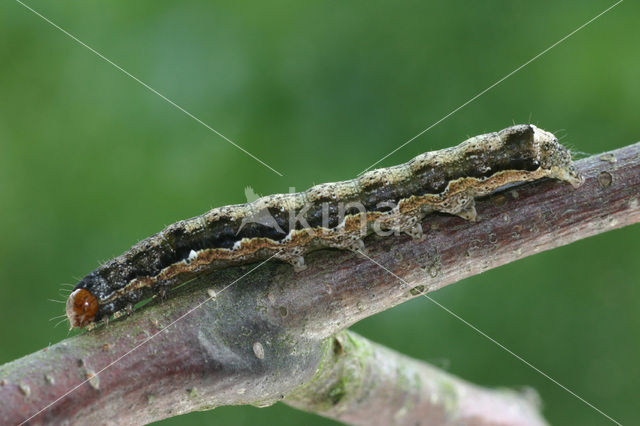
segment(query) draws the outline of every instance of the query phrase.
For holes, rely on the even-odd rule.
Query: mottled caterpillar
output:
[[[264,260],[271,257],[288,262],[298,269],[304,267],[304,255],[310,251],[325,248],[351,249],[362,247],[362,238],[378,230],[405,232],[417,238],[422,236],[421,222],[425,215],[434,212],[453,214],[472,221],[476,218],[473,198],[487,195],[507,186],[543,178],[554,178],[568,182],[577,187],[582,181],[572,165],[570,152],[558,142],[554,135],[531,125],[516,125],[497,132],[473,137],[454,147],[422,154],[401,165],[370,171],[353,180],[317,185],[303,192],[266,196],[251,203],[215,208],[202,215],[175,223],[158,233],[139,242],[126,252],[102,265],[82,279],[75,287],[66,304],[66,313],[72,327],[83,327],[122,311],[155,294],[163,295],[172,288],[196,276],[217,269]]]

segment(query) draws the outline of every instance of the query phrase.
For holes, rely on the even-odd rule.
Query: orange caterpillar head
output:
[[[66,314],[70,323],[71,328],[79,327],[83,327],[93,322],[98,312],[98,302],[95,296],[85,289],[80,288],[75,290],[70,294],[66,304]]]

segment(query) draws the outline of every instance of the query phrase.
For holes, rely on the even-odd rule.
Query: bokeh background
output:
[[[244,187],[250,186],[261,195],[305,189],[313,184],[350,178],[613,3],[609,1],[460,1],[330,2],[146,1],[126,2],[30,0],[28,4],[284,174],[282,178],[218,137],[14,1],[0,4],[0,363],[7,362],[67,337],[67,329],[48,319],[63,313],[61,288],[165,225],[221,205],[245,202]],[[635,225],[524,259],[433,293],[435,298],[622,423],[637,425],[640,341],[640,226]],[[422,152],[453,145],[469,136],[529,121],[556,133],[573,149],[595,154],[640,140],[640,25],[640,5],[628,0],[381,163],[383,167],[402,162]],[[533,387],[541,394],[546,418],[558,425],[610,424],[604,417],[424,299],[417,299],[357,324],[354,329],[369,338],[488,387]],[[336,424],[277,403],[271,408],[226,407],[167,420],[160,424]]]

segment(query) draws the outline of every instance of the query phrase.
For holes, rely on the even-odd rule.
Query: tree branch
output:
[[[313,379],[288,396],[284,401],[289,405],[350,424],[377,425],[404,424],[489,426],[498,425],[542,426],[547,424],[537,412],[536,395],[532,390],[528,396],[505,390],[488,390],[470,384],[425,363],[412,359],[374,343],[352,332],[346,331],[329,340],[323,358]]]
[[[314,376],[333,335],[364,318],[408,300],[473,275],[535,253],[640,221],[640,143],[582,160],[576,164],[586,181],[578,190],[557,181],[542,181],[513,188],[477,201],[479,221],[473,224],[453,216],[431,215],[422,223],[427,239],[417,242],[404,235],[366,238],[367,255],[402,279],[398,280],[371,260],[352,252],[325,250],[308,255],[306,271],[296,273],[287,265],[271,261],[244,277],[256,264],[217,271],[177,290],[170,300],[150,306],[108,326],[69,339],[0,367],[0,424],[18,424],[43,409],[30,424],[68,421],[72,423],[143,423],[183,413],[232,404],[267,405],[292,394],[290,403],[299,406],[306,398],[304,387]],[[379,418],[376,410],[349,409],[339,414],[315,407],[306,408],[353,423],[363,423]],[[475,400],[479,423],[491,421],[484,407],[504,406],[504,395],[478,390],[483,396]],[[430,368],[373,345],[375,352],[417,371],[424,380],[423,389],[431,389],[428,379]],[[408,410],[405,418],[424,417],[426,406],[418,404]],[[218,292],[217,297],[190,311],[207,299],[212,289]],[[527,423],[507,422],[503,424],[534,424],[538,418],[532,413]],[[433,424],[447,424],[452,417],[435,419]],[[471,386],[460,381],[460,389]]]

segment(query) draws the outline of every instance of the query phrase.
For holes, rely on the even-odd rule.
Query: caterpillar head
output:
[[[77,288],[70,294],[66,304],[66,314],[72,328],[79,327],[83,327],[95,321],[98,310],[98,300],[91,292],[83,288]]]

